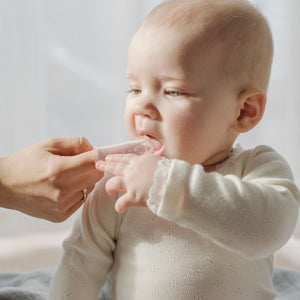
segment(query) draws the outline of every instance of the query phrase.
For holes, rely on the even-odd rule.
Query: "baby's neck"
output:
[[[209,164],[203,164],[203,167],[206,172],[211,172],[215,171],[218,166],[227,160],[231,157],[233,151],[232,148],[228,151],[226,151],[222,152],[222,156],[221,154],[220,157],[216,162]]]

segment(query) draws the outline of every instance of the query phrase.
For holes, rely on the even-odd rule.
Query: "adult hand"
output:
[[[116,154],[112,155],[108,155],[105,160],[97,162],[96,167],[98,169],[114,176],[108,180],[106,184],[106,190],[109,195],[113,195],[119,192],[126,192],[116,201],[115,208],[118,213],[122,213],[132,206],[147,206],[146,202],[148,198],[149,191],[154,181],[154,173],[158,166],[158,161],[162,158],[151,154],[147,154],[139,156],[134,154]]]
[[[83,190],[86,189],[88,193],[92,191],[96,182],[102,178],[103,172],[96,170],[94,162],[92,147],[90,143],[84,138],[78,137],[70,137],[66,138],[51,138],[31,146],[4,158],[0,158],[0,206],[21,211],[29,215],[49,220],[55,222],[61,222],[65,220],[79,208],[84,203],[83,198]]]

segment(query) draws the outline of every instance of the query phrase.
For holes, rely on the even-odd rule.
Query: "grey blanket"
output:
[[[54,273],[54,269],[43,269],[30,272],[0,272],[0,300],[43,300],[47,299],[47,295],[50,282],[52,277]],[[110,300],[110,276],[108,279],[99,296],[99,300]]]
[[[47,294],[50,281],[54,271],[46,269],[23,273],[10,272],[0,273],[0,300],[44,300],[47,298]],[[292,270],[280,268],[275,268],[273,281],[277,294],[276,300],[300,300],[300,272]],[[109,278],[101,292],[99,299],[102,300],[109,300],[110,281]]]
[[[276,267],[275,270],[273,280],[274,286],[277,293],[277,295],[276,300],[300,300],[300,272],[293,270],[281,268]]]
[[[42,300],[46,299],[47,294],[50,281],[54,271],[52,270],[37,270],[37,271],[25,273],[16,273],[14,272],[0,273],[0,300]]]

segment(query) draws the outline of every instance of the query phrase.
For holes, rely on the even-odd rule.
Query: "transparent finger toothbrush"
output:
[[[109,146],[101,147],[94,147],[94,156],[95,162],[99,161],[100,160],[105,160],[105,157],[110,154],[124,154],[131,153],[139,155],[141,155],[145,153],[151,153],[154,151],[154,147],[149,137],[145,136],[141,136],[137,138],[123,143]]]

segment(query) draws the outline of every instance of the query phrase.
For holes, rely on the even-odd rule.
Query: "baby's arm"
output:
[[[100,182],[96,187],[94,191],[89,197],[83,208],[82,215],[77,219],[71,235],[64,243],[64,253],[62,259],[56,272],[50,287],[49,299],[68,299],[77,300],[87,299],[89,300],[98,299],[99,291],[104,284],[111,267],[113,260],[113,252],[115,248],[115,243],[114,241],[119,217],[113,207],[113,200],[107,196],[104,190],[104,182]]]
[[[299,193],[293,181],[292,175],[286,161],[277,153],[268,147],[262,146],[252,151],[247,151],[234,160],[233,175],[222,175],[216,172],[206,173],[200,165],[191,166],[183,161],[162,159],[152,155],[145,155],[138,157],[131,155],[114,156],[106,162],[99,166],[102,171],[108,172],[114,175],[106,187],[109,193],[113,194],[117,191],[126,191],[118,200],[116,209],[121,212],[131,206],[147,206],[157,215],[190,229],[203,236],[247,258],[258,258],[270,255],[284,244],[290,236],[297,221]],[[148,199],[149,188],[151,197]]]
[[[216,172],[206,173],[200,165],[191,166],[182,161],[174,160],[161,161],[156,177],[155,183],[152,188],[148,205],[158,216],[175,222],[180,225],[188,228],[241,255],[250,259],[260,258],[270,255],[284,244],[292,233],[297,219],[299,200],[299,193],[293,181],[292,175],[286,162],[280,155],[268,147],[261,146],[234,162],[235,173],[239,175],[222,175]],[[163,167],[168,169],[167,176],[162,181],[160,171]],[[161,200],[155,195],[165,189]]]

